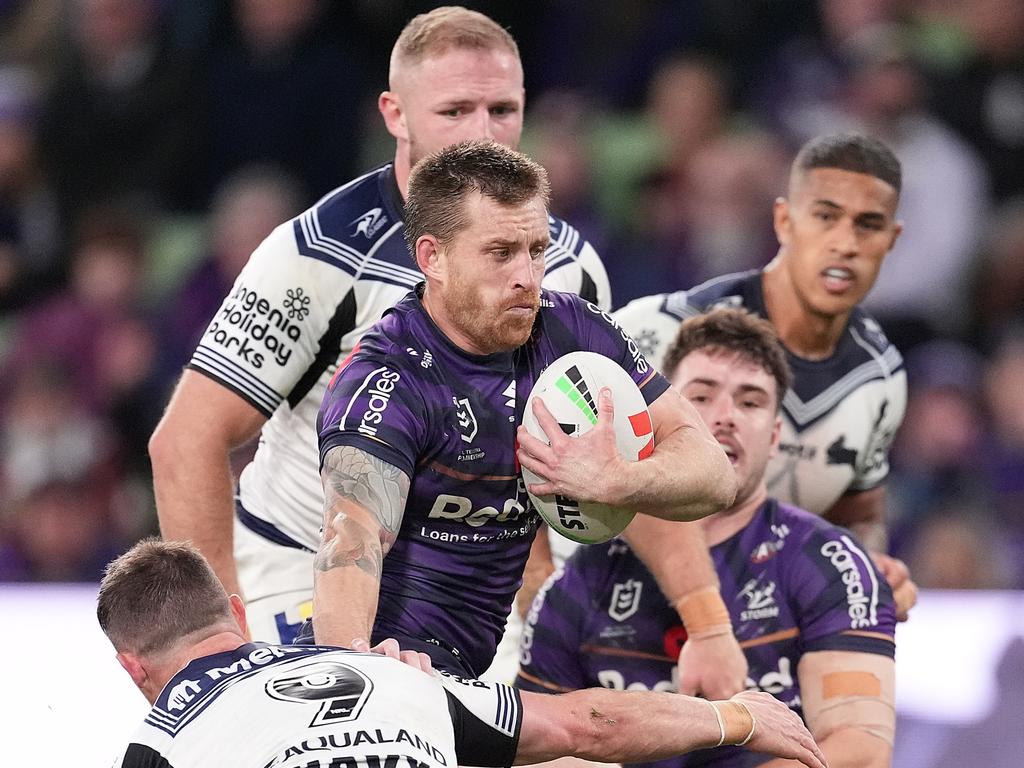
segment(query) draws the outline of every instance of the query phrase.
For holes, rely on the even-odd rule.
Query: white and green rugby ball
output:
[[[594,352],[576,351],[558,358],[541,373],[526,402],[523,425],[532,436],[550,443],[533,412],[533,401],[540,397],[565,434],[576,437],[592,429],[597,421],[598,394],[606,386],[611,390],[614,407],[614,431],[620,456],[630,461],[641,460],[653,451],[653,430],[647,406],[639,389],[627,372],[615,361]],[[634,513],[600,503],[584,502],[558,495],[537,496],[530,492],[530,498],[535,508],[549,526],[563,536],[578,543],[591,544],[603,542],[619,534],[633,518]],[[523,466],[522,474],[527,487],[545,480]]]

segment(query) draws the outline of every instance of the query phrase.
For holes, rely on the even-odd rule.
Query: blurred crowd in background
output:
[[[615,308],[641,295],[689,287],[718,274],[764,265],[776,251],[770,212],[796,148],[812,135],[840,130],[868,131],[890,145],[904,164],[903,233],[867,303],[907,359],[910,393],[907,415],[893,451],[888,506],[894,553],[907,560],[920,587],[1024,589],[1024,0],[507,0],[467,4],[506,25],[520,43],[528,97],[524,149],[547,167],[553,187],[553,211],[577,226],[598,249],[610,274]],[[252,249],[273,229],[334,187],[388,159],[394,150],[375,109],[394,39],[411,16],[438,4],[394,0],[0,0],[0,581],[94,581],[107,560],[156,526],[146,444],[183,365]]]

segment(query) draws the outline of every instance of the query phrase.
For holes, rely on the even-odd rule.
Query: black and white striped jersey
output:
[[[403,232],[403,203],[390,163],[333,191],[296,218],[279,226],[255,251],[204,334],[188,366],[237,393],[269,418],[263,429],[255,458],[242,472],[239,483],[240,512],[270,540],[315,551],[319,538],[323,501],[319,471],[315,420],[328,380],[362,335],[423,278],[406,247]],[[610,306],[610,289],[604,268],[595,250],[574,228],[559,219],[549,218],[551,242],[547,250],[544,287],[578,294],[607,310]]]
[[[812,362],[786,351],[794,376],[793,387],[783,396],[781,447],[769,465],[766,477],[770,494],[785,502],[823,515],[842,495],[871,489],[883,482],[889,472],[888,449],[906,412],[906,378],[902,357],[873,318],[857,306],[832,357]],[[721,306],[740,306],[767,318],[760,269],[716,278],[690,290],[635,299],[614,314],[616,320],[637,342],[642,352],[658,367],[683,320],[706,309]]]
[[[244,766],[268,768],[455,768],[459,765],[511,766],[515,755],[523,719],[520,694],[510,686],[460,678],[438,672],[431,676],[386,656],[313,646],[286,646],[249,643],[232,651],[196,658],[168,682],[141,725],[115,763],[115,768],[196,768],[208,766]]]

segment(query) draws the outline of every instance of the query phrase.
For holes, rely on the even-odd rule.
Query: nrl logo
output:
[[[455,398],[453,395],[453,401],[456,407],[455,413],[458,424],[458,429],[461,438],[464,442],[469,443],[475,438],[478,430],[478,423],[468,398]]]
[[[630,579],[625,582],[615,584],[612,593],[608,613],[611,618],[620,622],[624,621],[636,613],[639,607],[643,583],[637,580]]]

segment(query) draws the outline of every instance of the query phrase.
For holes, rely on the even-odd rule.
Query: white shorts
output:
[[[234,550],[240,586],[244,595],[251,639],[271,643],[291,644],[304,619],[311,618],[312,612],[314,555],[304,550],[284,546],[271,542],[248,529],[235,517],[234,532]]]

